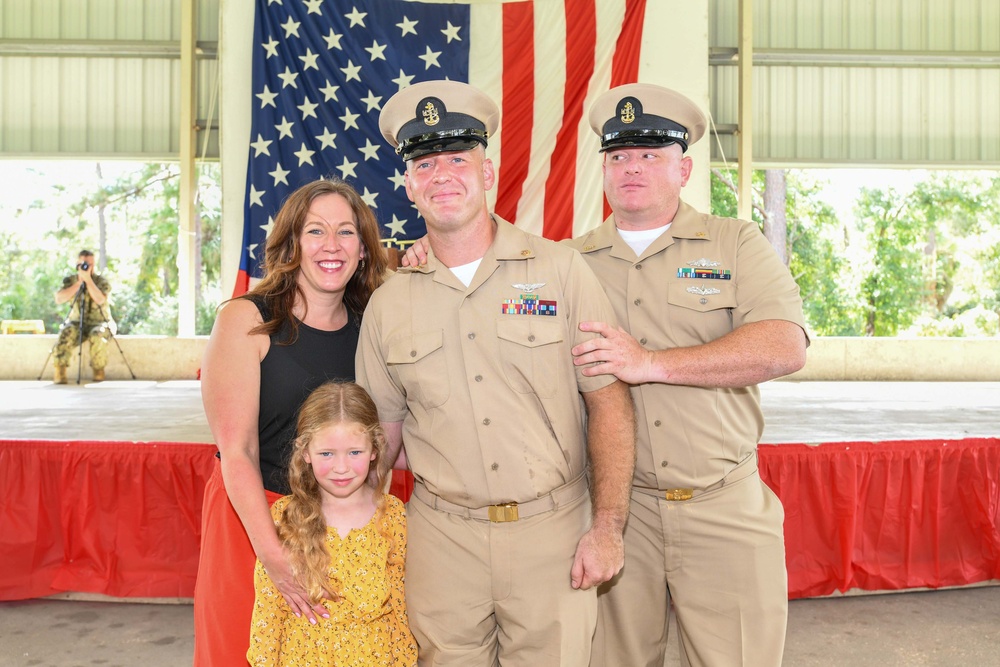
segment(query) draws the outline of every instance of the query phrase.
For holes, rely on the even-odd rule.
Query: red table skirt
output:
[[[763,445],[759,448],[761,475],[782,500],[786,513],[785,529],[790,598],[818,596],[851,589],[882,590],[953,586],[1000,579],[1000,439],[969,439],[815,445]],[[68,591],[98,593],[116,597],[192,597],[197,566],[202,494],[213,465],[214,446],[201,444],[22,441],[0,440],[0,478],[4,499],[0,512],[0,600],[24,599]],[[393,479],[393,493],[406,499],[412,489],[412,478],[401,474]]]

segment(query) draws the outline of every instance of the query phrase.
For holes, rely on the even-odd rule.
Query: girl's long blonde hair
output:
[[[386,456],[387,443],[374,402],[363,388],[353,382],[328,382],[315,389],[302,405],[297,422],[297,433],[289,465],[289,484],[292,492],[278,525],[278,535],[290,553],[293,573],[307,591],[311,603],[315,604],[323,597],[338,599],[337,590],[330,590],[328,572],[331,558],[326,548],[327,524],[323,514],[320,488],[310,464],[306,462],[304,455],[316,433],[327,427],[343,423],[361,425],[376,457],[371,461],[368,482],[375,490],[376,511],[373,521],[387,539],[392,539],[381,527],[386,505],[385,495],[382,491],[393,462]]]

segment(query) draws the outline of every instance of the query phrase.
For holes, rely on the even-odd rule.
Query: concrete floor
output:
[[[1000,586],[947,590],[807,599],[790,602],[785,666],[815,667],[853,665],[887,667],[952,667],[956,664],[1000,667]],[[936,438],[993,437],[1000,435],[1000,383],[904,383],[771,382],[760,388],[767,424],[763,443],[869,441]],[[162,667],[190,664],[193,647],[192,608],[189,601],[161,604],[114,601],[72,594],[55,598],[0,603],[0,667],[82,667],[87,665]],[[0,382],[0,438],[207,442],[212,441],[201,406],[197,381],[152,382],[128,381],[55,387],[47,382]],[[673,628],[665,667],[679,666]]]
[[[957,665],[1000,667],[1000,586],[962,589],[800,600],[791,601],[784,663],[787,667],[842,667],[846,665],[889,667],[953,667]],[[193,613],[191,604],[146,604],[50,599],[0,603],[0,667],[82,667],[99,664],[108,667],[174,667],[190,664],[193,651]],[[675,632],[671,626],[665,667],[679,666]]]
[[[1000,382],[806,382],[774,381],[760,386],[766,422],[762,443],[810,443],[940,438],[993,437],[1000,435]],[[140,441],[211,442],[211,436],[201,404],[200,382],[181,380],[173,381],[108,381],[104,383],[57,386],[45,381],[0,381],[0,438],[39,439],[86,439]],[[93,415],[102,414],[98,433]]]

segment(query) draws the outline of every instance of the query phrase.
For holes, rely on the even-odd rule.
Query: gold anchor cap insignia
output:
[[[635,121],[635,110],[631,101],[627,101],[623,106],[621,110],[620,119],[625,124],[629,124]]]
[[[435,106],[432,101],[427,101],[423,108],[422,114],[424,125],[433,126],[439,123],[440,119],[439,111]]]

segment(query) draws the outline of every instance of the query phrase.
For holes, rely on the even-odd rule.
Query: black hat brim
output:
[[[402,159],[407,161],[435,153],[465,151],[470,150],[479,145],[486,146],[486,141],[478,137],[457,136],[455,137],[437,137],[424,141],[418,141],[404,147],[400,152]]]

